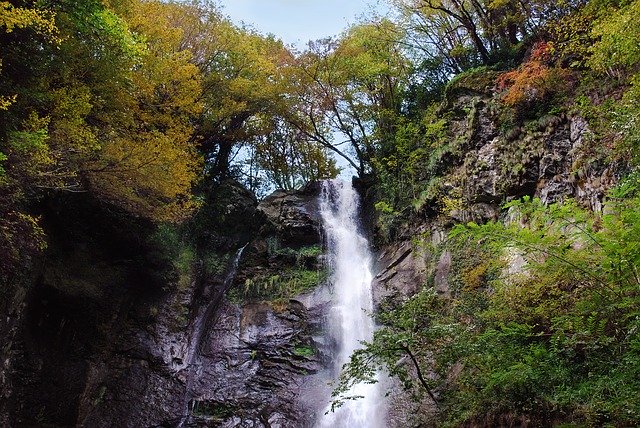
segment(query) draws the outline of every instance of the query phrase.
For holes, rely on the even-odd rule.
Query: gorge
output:
[[[0,1],[0,427],[131,427],[320,428],[640,426],[640,26],[640,0],[537,0],[526,2],[475,0],[395,0],[337,35],[297,48],[252,27],[230,21],[216,1],[138,0]]]

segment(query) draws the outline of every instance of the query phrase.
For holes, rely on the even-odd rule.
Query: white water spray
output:
[[[337,370],[349,360],[351,353],[361,347],[361,341],[369,341],[373,338],[374,325],[371,315],[373,309],[371,264],[372,259],[367,240],[359,231],[359,196],[351,184],[338,181],[325,181],[323,185],[320,208],[327,239],[328,263],[331,271],[332,301],[329,327],[338,344],[338,350],[335,366]],[[320,417],[317,427],[346,428],[376,428],[385,426],[383,414],[382,398],[377,384],[358,384],[349,391],[347,395],[364,397],[357,400],[347,400],[344,405],[336,410]]]

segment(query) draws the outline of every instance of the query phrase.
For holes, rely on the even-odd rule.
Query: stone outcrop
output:
[[[546,205],[572,197],[581,205],[594,211],[601,211],[607,191],[615,185],[622,171],[619,165],[590,163],[584,149],[591,132],[585,120],[579,116],[566,114],[549,115],[529,121],[524,125],[511,125],[512,129],[505,132],[493,86],[494,78],[488,78],[485,87],[460,87],[451,89],[441,109],[449,115],[451,135],[446,149],[436,163],[436,171],[443,183],[440,195],[449,198],[449,208],[434,210],[429,205],[437,206],[443,202],[435,199],[429,201],[420,209],[407,215],[403,223],[397,227],[391,241],[383,243],[378,250],[374,286],[374,294],[378,305],[384,302],[396,305],[404,301],[425,286],[433,287],[438,293],[447,298],[455,294],[452,273],[454,264],[462,262],[453,250],[438,245],[445,241],[448,231],[457,223],[497,221],[511,222],[510,214],[502,209],[503,203],[526,196],[537,197]],[[435,426],[428,416],[434,412],[433,404],[429,399],[416,403],[396,388],[391,393],[390,426]],[[505,254],[506,266],[502,275],[527,275],[526,261],[518,251]]]
[[[374,302],[377,305],[386,298],[394,298],[405,299],[417,292],[426,280],[428,271],[427,267],[428,253],[425,249],[416,248],[411,241],[404,241],[384,247],[378,255],[376,263],[376,274],[373,282]]]
[[[134,257],[147,251],[137,239],[137,231],[88,230],[73,234],[68,232],[77,225],[52,226],[60,241],[51,243],[56,255],[47,261],[31,289],[15,307],[20,316],[13,321],[14,339],[8,342],[3,381],[10,388],[4,391],[1,403],[5,426],[162,427],[188,426],[309,427],[317,410],[299,400],[299,389],[324,366],[315,340],[321,340],[322,307],[305,306],[298,300],[230,302],[226,296],[229,290],[256,275],[256,269],[275,269],[299,262],[314,267],[318,263],[313,256],[295,257],[289,254],[297,249],[321,242],[317,199],[319,185],[297,193],[277,192],[259,205],[251,195],[233,182],[220,186],[198,215],[200,223],[213,222],[213,227],[199,226],[198,245],[228,254],[217,272],[210,272],[205,260],[195,260],[191,280],[178,287],[166,266],[154,266],[154,262]],[[232,260],[236,250],[250,240],[236,273]],[[275,240],[282,254],[270,255],[269,243]]]
[[[288,192],[279,190],[266,197],[259,205],[258,209],[267,218],[267,231],[278,237],[285,246],[299,247],[305,245],[317,244],[321,235],[321,221],[318,202],[318,196],[321,189],[321,182],[312,182],[299,192]]]

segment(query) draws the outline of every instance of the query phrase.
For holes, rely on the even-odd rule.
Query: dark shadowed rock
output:
[[[53,219],[62,225],[50,229],[55,251],[28,297],[15,332],[7,383],[12,388],[2,397],[8,426],[157,427],[194,426],[262,426],[307,427],[314,413],[298,402],[300,385],[321,367],[312,335],[318,337],[317,312],[310,322],[306,306],[296,300],[275,305],[256,302],[237,306],[225,300],[233,251],[251,239],[255,240],[246,253],[258,263],[266,254],[265,240],[275,235],[281,241],[279,245],[299,248],[320,242],[320,223],[317,204],[319,184],[291,194],[278,192],[262,204],[263,212],[257,211],[255,198],[233,181],[217,185],[192,224],[200,247],[229,253],[222,271],[208,273],[203,261],[195,261],[190,282],[178,287],[166,266],[156,266],[137,255],[145,253],[136,230],[114,233],[97,227],[77,232],[73,217],[63,213]],[[312,269],[317,262],[285,252],[265,264],[279,266],[298,262]],[[259,266],[249,262],[241,264],[243,279]],[[103,218],[97,225],[111,224]]]
[[[265,215],[268,225],[281,240],[284,245],[291,246],[297,246],[310,245],[319,243],[321,234],[321,220],[319,211],[318,198],[321,182],[312,182],[302,190],[293,192],[277,191],[266,197],[258,206],[258,210]]]
[[[215,328],[208,332],[197,371],[199,375],[194,387],[190,405],[193,411],[188,421],[188,426],[267,426],[296,427],[312,426],[311,413],[297,405],[299,390],[304,383],[306,377],[318,371],[321,367],[314,351],[307,320],[307,310],[298,302],[293,301],[278,310],[268,304],[257,302],[238,306],[226,303],[220,308]]]

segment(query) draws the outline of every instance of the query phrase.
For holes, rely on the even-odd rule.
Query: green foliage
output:
[[[37,8],[17,7],[5,0],[0,3],[0,27],[4,33],[10,33],[18,29],[31,28],[37,32],[51,36],[56,35],[57,29],[51,12]]]
[[[3,168],[10,184],[21,188],[24,195],[39,196],[57,191],[87,192],[135,214],[155,220],[177,220],[188,214],[191,206],[189,194],[199,165],[191,137],[192,127],[189,122],[200,109],[198,69],[189,63],[190,55],[180,47],[179,31],[169,23],[164,13],[151,14],[155,9],[151,3],[131,1],[129,7],[116,10],[97,0],[79,2],[65,1],[41,4],[43,11],[25,11],[34,25],[23,25],[6,17],[19,13],[19,8],[2,7],[3,30],[8,33],[0,46],[4,70],[0,93],[16,99],[9,105],[4,102],[3,125],[0,130],[0,147],[8,159]],[[31,37],[33,28],[40,37]],[[152,14],[155,21],[144,21]]]
[[[493,86],[498,73],[487,66],[481,66],[472,68],[456,75],[448,82],[445,91],[445,97],[452,98],[467,93],[484,93],[492,89]]]
[[[384,157],[388,150],[393,150],[393,141],[402,104],[402,94],[408,84],[408,78],[411,65],[400,46],[402,31],[389,19],[380,19],[374,22],[353,26],[337,40],[327,39],[311,43],[308,50],[298,58],[294,75],[297,80],[296,94],[298,103],[294,118],[295,124],[308,138],[321,144],[345,160],[361,175],[377,171],[375,157]],[[342,142],[334,142],[336,136],[346,141]]]
[[[621,70],[630,69],[640,61],[640,36],[637,30],[640,26],[640,1],[633,1],[627,6],[604,16],[593,28],[592,32],[597,41],[592,48],[592,54],[589,60],[589,64],[595,71],[615,73]]]
[[[204,274],[207,276],[222,275],[227,268],[229,261],[229,254],[224,254],[220,255],[220,254],[213,252],[209,252],[204,255]]]
[[[251,272],[250,276],[244,279],[244,283],[237,284],[229,293],[229,298],[236,303],[241,303],[245,301],[256,300],[268,301],[277,304],[281,304],[298,295],[309,291],[316,287],[326,280],[327,270],[318,267],[318,259],[322,252],[322,248],[317,245],[307,246],[299,248],[283,247],[277,238],[272,237],[267,240],[267,255],[269,259],[269,265],[256,267]]]
[[[326,278],[326,272],[322,270],[313,270],[302,267],[282,267],[280,273],[276,274],[259,274],[245,280],[245,283],[231,290],[229,296],[232,301],[239,302],[250,300],[263,300],[276,302],[282,302],[301,294],[311,290],[321,284]]]
[[[221,422],[233,416],[239,412],[239,409],[232,405],[226,403],[222,403],[205,401],[193,401],[193,414],[201,417],[205,417],[209,420]]]
[[[634,173],[612,194],[603,214],[590,213],[571,202],[549,206],[527,199],[507,204],[510,221],[480,225],[455,226],[445,246],[454,255],[449,284],[452,297],[444,296],[427,287],[404,303],[390,303],[378,317],[384,327],[376,332],[373,342],[353,356],[336,393],[338,403],[353,381],[371,381],[371,371],[382,365],[420,395],[431,394],[438,401],[440,425],[455,426],[480,422],[499,425],[508,420],[519,420],[542,425],[565,420],[587,425],[635,426],[640,419],[638,371],[640,367],[638,324],[640,317],[640,216],[637,207],[640,202],[638,179]],[[397,363],[402,357],[417,363]]]
[[[2,184],[2,181],[6,172],[3,166],[2,167],[2,163],[8,159],[8,158],[4,153],[0,152],[0,184]]]
[[[30,267],[32,259],[40,254],[47,246],[44,230],[42,228],[39,219],[33,216],[11,210],[11,206],[4,206],[0,211],[2,218],[2,223],[0,223],[0,284],[10,277],[20,267]]]
[[[304,246],[297,249],[289,247],[281,247],[279,241],[276,239],[268,239],[268,252],[270,256],[278,256],[291,257],[295,259],[295,263],[299,266],[304,265],[306,260],[309,259],[316,260],[323,252],[322,248],[318,245]]]
[[[631,79],[631,86],[625,93],[621,101],[617,107],[612,113],[614,117],[612,121],[613,127],[621,136],[621,144],[615,146],[615,154],[624,159],[627,159],[632,165],[636,166],[640,164],[640,111],[638,108],[640,101],[640,74],[636,74]]]
[[[375,207],[379,214],[378,223],[381,234],[387,239],[392,238],[395,228],[402,219],[402,214],[413,210],[420,211],[427,202],[431,201],[432,194],[425,191],[431,181],[446,169],[445,160],[455,151],[447,141],[449,134],[447,116],[439,114],[435,104],[424,111],[421,117],[414,119],[403,118],[398,121],[393,143],[373,161],[378,180],[378,200]]]
[[[339,172],[334,159],[328,156],[327,148],[306,137],[303,133],[291,126],[281,121],[276,120],[268,134],[264,136],[257,136],[254,141],[252,155],[248,161],[250,169],[257,167],[265,173],[269,183],[274,184],[280,189],[289,190],[300,189],[310,182],[325,179],[335,178]]]
[[[315,350],[312,347],[304,345],[300,345],[302,346],[298,346],[293,349],[293,354],[297,356],[307,358],[311,357],[315,354]]]
[[[227,271],[230,255],[215,248],[198,248],[190,234],[189,228],[169,223],[164,223],[157,226],[154,232],[148,239],[148,243],[151,258],[159,267],[157,273],[162,276],[163,282],[173,284],[180,290],[186,289],[197,275],[209,278],[222,275]]]

